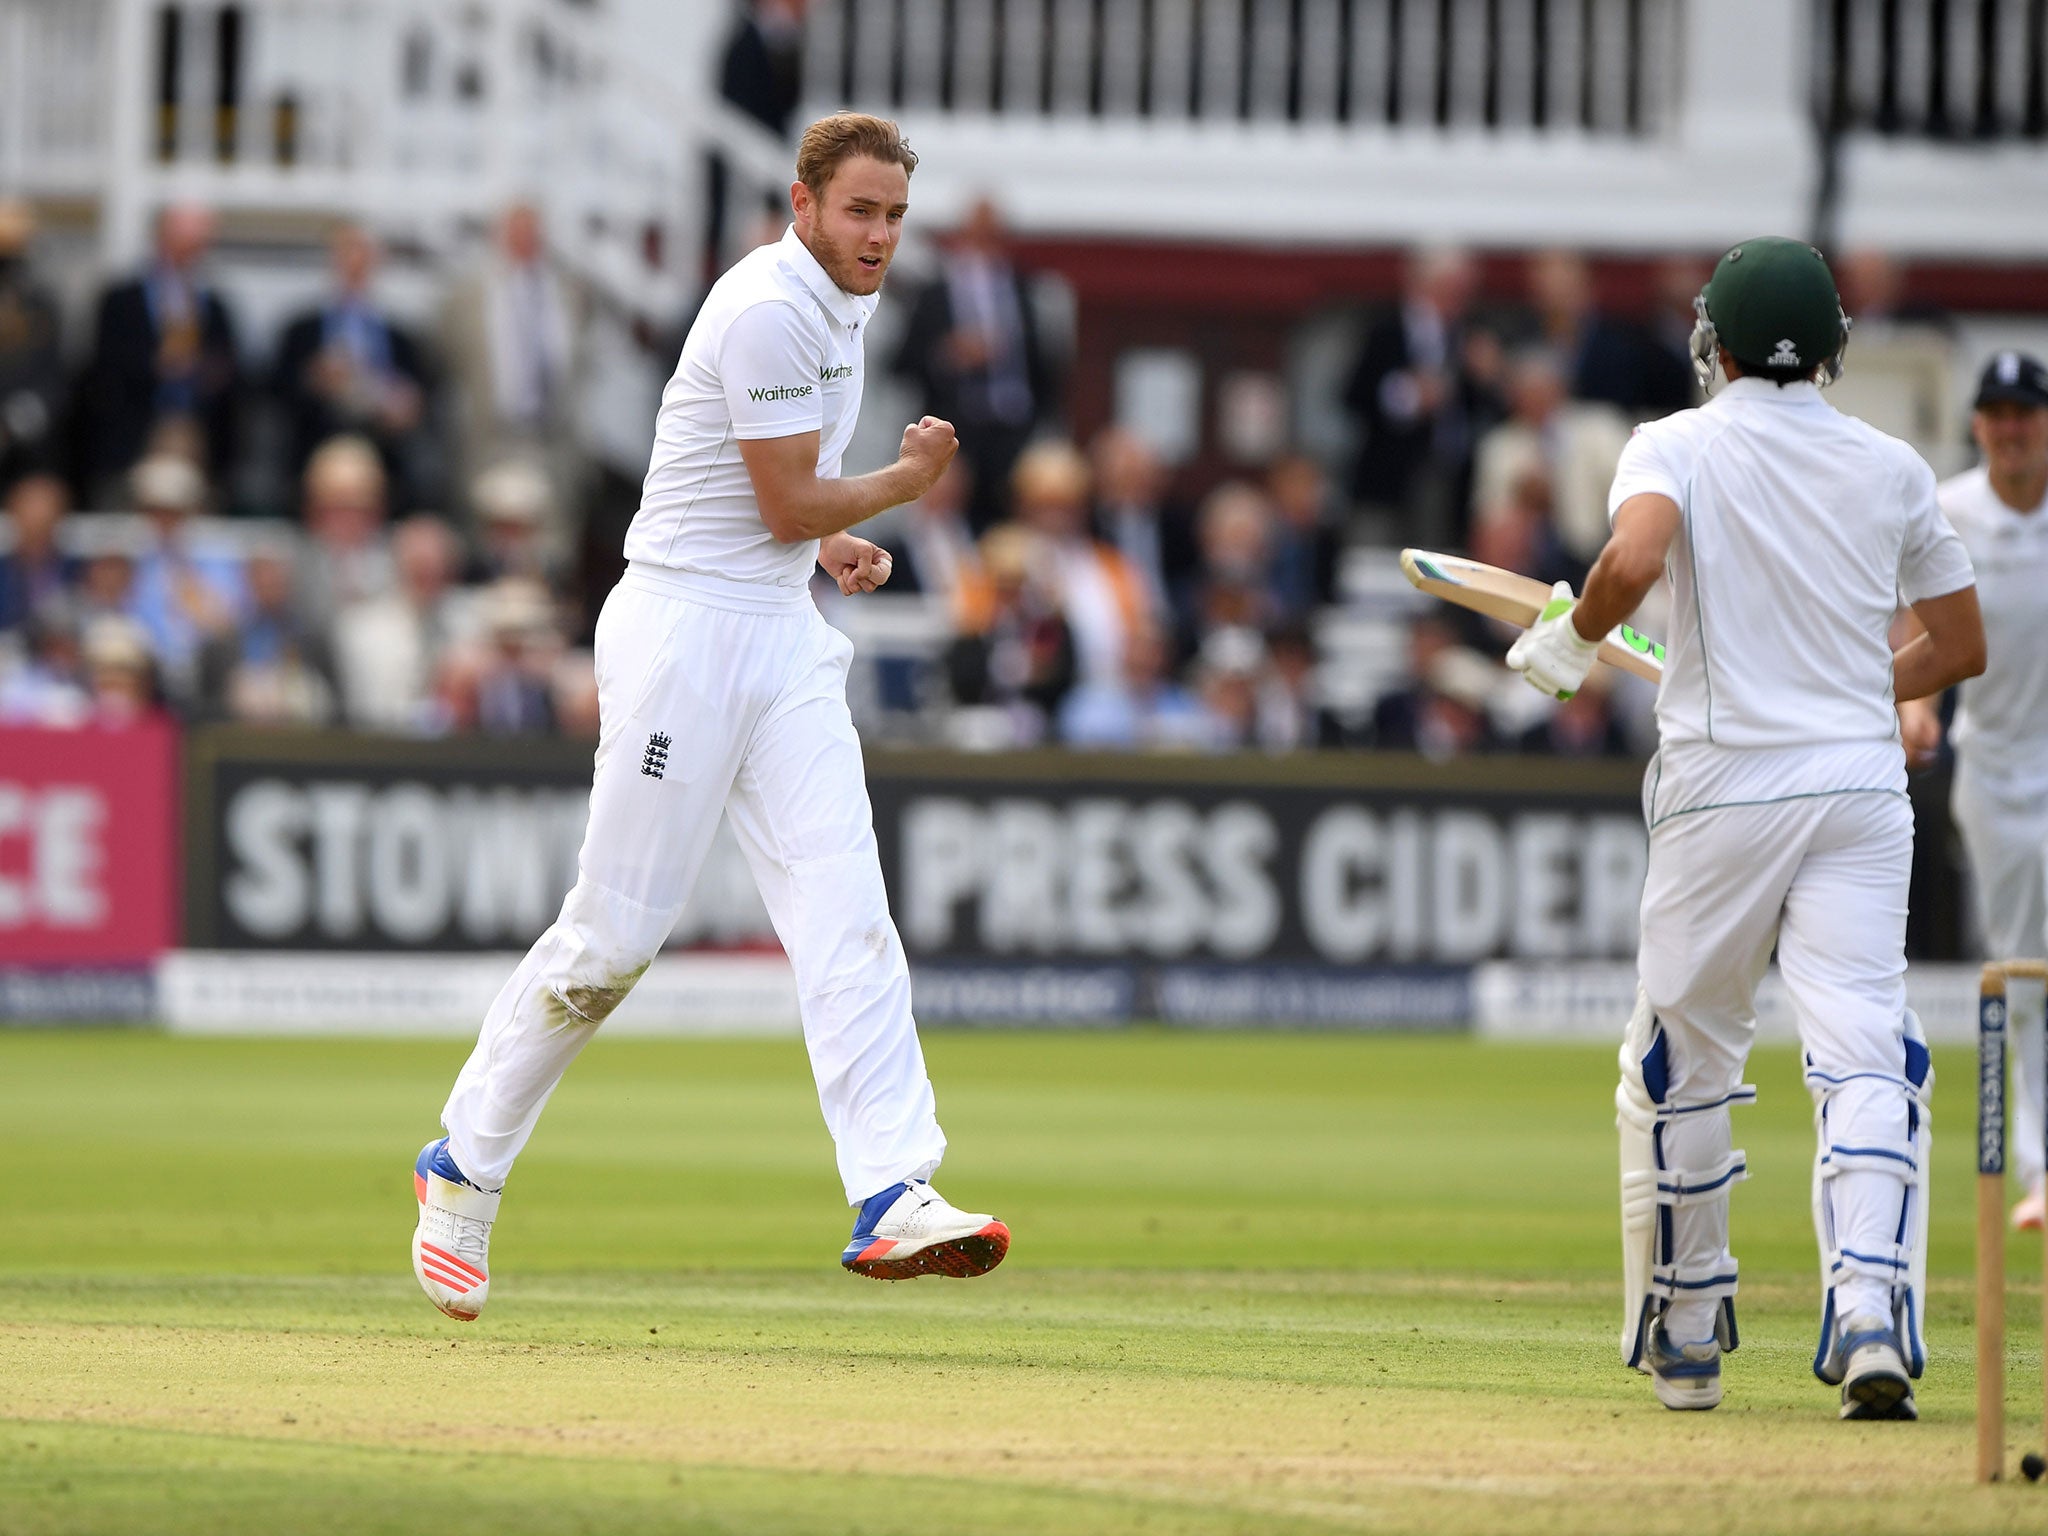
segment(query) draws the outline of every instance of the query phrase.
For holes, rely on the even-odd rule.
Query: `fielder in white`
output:
[[[811,124],[800,145],[789,233],[741,260],[711,289],[664,395],[643,501],[625,541],[630,566],[602,609],[594,641],[602,724],[578,880],[558,916],[496,999],[441,1116],[447,1135],[419,1155],[413,1268],[428,1296],[450,1317],[474,1319],[488,1298],[488,1241],[506,1179],[560,1076],[660,950],[694,884],[721,813],[728,815],[795,971],[805,1038],[848,1201],[858,1210],[843,1265],[874,1278],[984,1274],[1005,1256],[1010,1232],[991,1216],[957,1211],[928,1184],[945,1149],[914,1023],[906,958],[888,908],[859,745],[844,698],[850,643],[822,620],[807,591],[813,566],[822,565],[850,596],[888,580],[889,556],[845,531],[886,508],[918,499],[938,478],[957,449],[951,425],[929,417],[905,431],[899,460],[874,474],[840,478],[862,393],[864,332],[900,237],[916,157],[889,121],[845,113]]]
[[[1914,1418],[1912,1382],[1922,1371],[1930,1058],[1905,998],[1903,949],[1912,831],[1895,700],[1925,697],[1983,669],[1984,641],[1969,559],[1937,509],[1933,473],[1909,447],[1830,407],[1817,387],[1837,375],[1849,325],[1824,259],[1802,242],[1759,238],[1727,252],[1698,300],[1694,352],[1705,384],[1717,361],[1730,382],[1707,405],[1640,427],[1622,455],[1610,496],[1613,532],[1576,604],[1564,586],[1507,658],[1537,688],[1567,697],[1582,684],[1598,641],[1669,575],[1673,626],[1657,708],[1661,747],[1644,782],[1651,851],[1642,907],[1638,1002],[1621,1051],[1619,1107],[1625,1299],[1621,1352],[1672,1409],[1710,1409],[1721,1400],[1721,1354],[1736,1347],[1737,1264],[1728,1247],[1728,1190],[1747,1170],[1731,1140],[1730,1106],[1755,1098],[1741,1076],[1755,1033],[1754,994],[1775,944],[1796,1013],[1819,1139],[1812,1191],[1824,1296],[1815,1374],[1840,1388],[1843,1418]],[[1895,653],[1887,636],[1902,601],[1925,628]]]
[[[1991,658],[1983,674],[1962,687],[1951,735],[1957,763],[1950,805],[1973,872],[1985,942],[1995,959],[2048,958],[2048,367],[2026,354],[2007,350],[1994,355],[1980,376],[1971,423],[1982,464],[1940,485],[1941,508],[1967,549],[1977,574]],[[2012,1213],[2016,1227],[2039,1229],[2044,1218],[2043,1034],[2038,1028],[2015,1028],[2011,1136],[2013,1163],[2026,1192]],[[1929,753],[1940,743],[1940,721],[1932,701],[1901,706],[1908,742]]]

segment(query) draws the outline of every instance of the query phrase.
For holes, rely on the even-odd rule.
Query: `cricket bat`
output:
[[[1409,548],[1401,551],[1400,564],[1407,579],[1420,590],[1466,608],[1525,629],[1534,624],[1550,597],[1550,587],[1537,580],[1460,556]],[[1665,647],[1623,624],[1600,641],[1597,659],[1655,684],[1661,681]]]

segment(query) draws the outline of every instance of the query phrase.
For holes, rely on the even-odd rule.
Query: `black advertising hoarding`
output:
[[[588,808],[592,753],[589,743],[471,738],[438,741],[224,728],[192,731],[187,755],[186,934],[192,948],[291,951],[520,951],[550,925],[574,879]],[[673,942],[749,947],[774,944],[774,936],[735,844],[722,833]]]
[[[1470,1016],[1469,966],[1488,959],[1632,959],[1646,853],[1638,765],[1497,757],[1435,764],[1408,756],[1324,753],[1277,757],[1106,756],[1050,752],[999,757],[880,753],[870,759],[870,791],[896,918],[918,978],[919,1011],[927,1017],[1069,1019],[1154,1017],[1182,1023],[1459,1024]]]
[[[919,1014],[927,1019],[1107,1022],[1146,1016],[1193,1024],[1267,1020],[1326,1025],[1461,1024],[1470,1014],[1469,966],[1488,959],[1595,960],[1632,958],[1645,853],[1636,765],[1502,757],[1434,765],[1412,757],[1327,753],[1271,758],[1040,753],[997,755],[870,752],[869,785],[893,908],[916,974]],[[199,948],[350,951],[521,950],[549,924],[572,880],[587,806],[589,746],[555,742],[437,742],[227,730],[194,732],[188,762],[188,942]],[[724,946],[773,942],[738,851],[723,838],[676,938]]]

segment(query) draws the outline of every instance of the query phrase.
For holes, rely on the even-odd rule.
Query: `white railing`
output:
[[[1816,112],[1834,128],[1944,139],[2042,139],[2048,132],[2048,14],[2034,0],[1813,0]]]
[[[641,313],[674,314],[698,280],[706,153],[716,146],[735,172],[736,196],[787,183],[788,149],[723,105],[710,87],[723,8],[649,0],[595,7],[551,0],[0,0],[0,189],[96,200],[110,264],[127,263],[142,250],[150,210],[176,198],[204,201],[227,212],[363,216],[434,251],[471,239],[509,200],[528,197],[544,206],[562,255],[615,297]],[[665,47],[646,47],[648,31],[660,31]]]
[[[104,91],[95,88],[109,72],[109,37],[102,5],[61,0],[0,0],[0,187],[31,195],[65,194],[93,183],[104,163]]]
[[[1677,68],[1676,0],[882,0],[820,0],[812,6],[806,74],[812,100],[954,115],[1049,116],[1175,121],[1327,123],[1419,128],[1553,128],[1617,135],[1655,132]]]

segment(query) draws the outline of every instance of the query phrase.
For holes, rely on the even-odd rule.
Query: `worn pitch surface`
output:
[[[1645,1531],[2036,1531],[2048,1523],[2048,1487],[1970,1485],[1970,1061],[1938,1053],[1934,1353],[1919,1425],[1838,1425],[1830,1392],[1813,1381],[1809,1110],[1791,1051],[1759,1054],[1760,1106],[1736,1117],[1755,1177],[1735,1194],[1745,1340],[1717,1413],[1674,1416],[1617,1363],[1611,1051],[1438,1039],[1137,1033],[1115,1036],[932,1035],[927,1045],[954,1149],[940,1186],[1014,1225],[1012,1258],[986,1281],[873,1285],[837,1272],[846,1219],[798,1044],[598,1041],[560,1091],[504,1203],[490,1310],[471,1326],[445,1321],[417,1292],[408,1269],[410,1166],[463,1050],[446,1044],[191,1041],[118,1033],[0,1037],[0,1534],[115,1532],[858,1532]],[[2041,1434],[2033,1244],[2016,1245],[2010,1378],[2012,1462]]]

